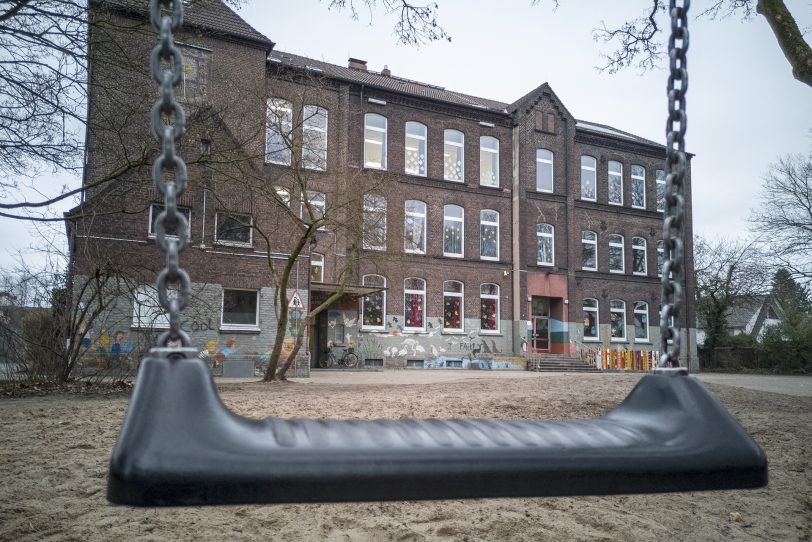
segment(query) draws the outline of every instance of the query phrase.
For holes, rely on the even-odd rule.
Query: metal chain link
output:
[[[670,73],[668,81],[667,162],[663,235],[665,254],[662,273],[662,307],[660,315],[661,345],[660,367],[678,366],[681,347],[681,336],[679,319],[683,301],[684,253],[684,218],[685,214],[684,183],[686,170],[685,137],[687,118],[685,108],[685,97],[688,86],[686,54],[689,44],[688,22],[687,15],[691,0],[670,0],[671,34],[669,41]],[[668,324],[673,317],[673,325]]]
[[[169,330],[161,334],[157,342],[160,347],[177,346],[189,347],[190,338],[180,327],[180,313],[188,304],[191,294],[191,284],[189,276],[179,265],[179,253],[187,246],[189,239],[187,219],[177,209],[177,199],[185,190],[188,178],[187,168],[183,159],[175,153],[175,141],[184,135],[186,129],[185,114],[182,106],[175,100],[174,89],[182,80],[183,70],[182,57],[174,42],[173,31],[180,29],[183,21],[183,6],[181,0],[151,0],[149,5],[151,24],[159,34],[159,42],[152,51],[150,61],[153,78],[160,86],[160,96],[151,110],[151,132],[162,142],[162,151],[153,166],[152,173],[155,188],[164,195],[164,211],[157,216],[155,227],[157,243],[166,253],[166,266],[159,274],[156,283],[159,303],[169,314]],[[170,285],[177,286],[177,296],[170,295]],[[177,236],[167,236],[167,230],[177,231]],[[163,15],[163,7],[171,14]]]

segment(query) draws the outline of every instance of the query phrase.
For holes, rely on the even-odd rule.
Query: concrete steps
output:
[[[542,355],[534,355],[529,357],[527,363],[527,370],[538,372],[600,372],[599,369],[593,367],[592,365],[577,358],[562,355],[548,354]]]

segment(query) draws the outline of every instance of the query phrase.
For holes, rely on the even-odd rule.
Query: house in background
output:
[[[783,311],[772,295],[766,294],[736,300],[733,305],[726,313],[728,335],[732,336],[743,335],[749,335],[759,341],[768,327],[780,324],[783,318]],[[703,346],[705,339],[704,323],[700,317],[697,328],[697,341],[699,346]]]

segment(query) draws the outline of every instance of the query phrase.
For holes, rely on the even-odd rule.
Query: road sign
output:
[[[298,291],[297,289],[290,299],[288,307],[291,309],[299,310],[303,310],[303,303]]]

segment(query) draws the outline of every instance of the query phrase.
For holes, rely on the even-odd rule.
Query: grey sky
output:
[[[606,124],[664,143],[666,73],[661,70],[642,74],[632,69],[613,75],[595,70],[608,46],[592,41],[592,30],[604,19],[609,26],[643,11],[650,1],[562,0],[559,10],[553,11],[549,0],[533,8],[528,0],[440,0],[440,21],[453,39],[416,48],[396,44],[392,23],[381,8],[372,18],[361,8],[358,21],[353,21],[347,12],[328,12],[325,0],[252,0],[239,12],[249,23],[277,43],[278,49],[343,65],[350,56],[367,60],[370,69],[380,71],[386,64],[395,75],[509,103],[546,81],[576,118]],[[768,166],[779,154],[809,152],[812,142],[812,89],[792,79],[791,72],[764,18],[757,17],[748,22],[733,17],[721,21],[691,20],[690,33],[687,149],[696,155],[693,162],[694,230],[701,235],[740,236],[748,226],[746,220]],[[0,222],[0,266],[12,261],[7,251],[30,244],[30,227],[4,220]],[[812,11],[809,0],[786,1],[802,28],[812,28]],[[705,2],[695,2],[693,9],[699,11]]]

